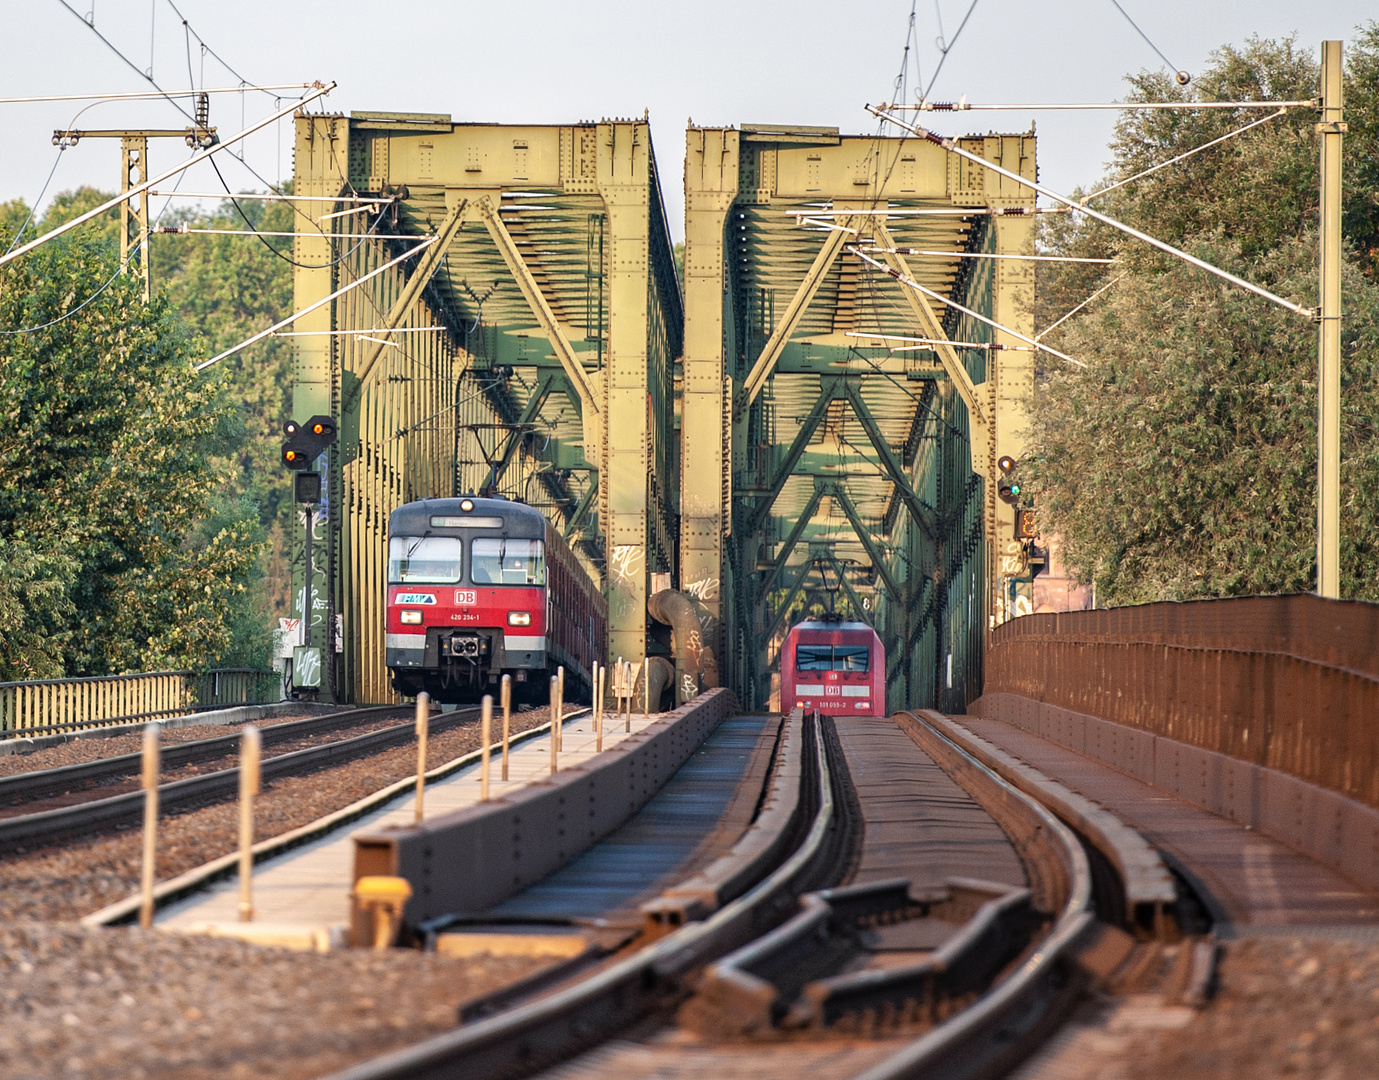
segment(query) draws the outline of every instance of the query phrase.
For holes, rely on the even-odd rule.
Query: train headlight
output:
[[[405,625],[420,625],[424,619],[421,611],[413,610],[403,610],[400,614],[400,622]]]
[[[522,611],[510,611],[507,616],[507,625],[517,627],[525,627],[530,626],[532,619],[530,612]]]

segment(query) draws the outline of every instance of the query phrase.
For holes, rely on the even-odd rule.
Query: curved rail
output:
[[[0,805],[64,794],[78,788],[140,774],[142,753],[134,752],[76,764],[16,774],[0,778]],[[296,738],[358,725],[411,707],[390,705],[352,709],[260,728],[261,744],[264,748]],[[239,731],[230,734],[168,745],[161,749],[161,763],[165,769],[218,758],[238,751],[241,737]]]
[[[1063,849],[1071,873],[1067,898],[1049,934],[1005,979],[968,1007],[884,1061],[856,1076],[853,1080],[899,1080],[940,1075],[953,1078],[993,1074],[1023,1057],[1082,988],[1072,957],[1095,924],[1090,866],[1077,836],[1043,804],[1015,787],[942,733],[931,721],[912,712],[905,712],[920,726],[921,746],[928,742],[950,760],[961,760],[965,774],[976,777],[1027,807],[1037,818],[1049,837]],[[922,737],[926,731],[934,741]]]
[[[333,1080],[439,1080],[443,1077],[482,1080],[527,1073],[604,1039],[657,1006],[667,1005],[683,995],[679,978],[756,935],[762,913],[776,909],[782,898],[802,891],[803,883],[833,861],[839,830],[830,753],[817,720],[804,722],[813,753],[807,755],[816,807],[810,827],[800,846],[765,879],[703,920],[680,927],[637,952],[564,989],[543,998],[334,1074]]]
[[[141,821],[145,796],[142,791],[132,791],[67,807],[0,819],[0,852],[27,850],[34,846]],[[410,742],[415,736],[414,724],[407,723],[265,759],[260,767],[263,780],[312,771],[333,764],[349,761]],[[238,766],[159,785],[160,811],[198,805],[237,794],[240,774]],[[432,719],[430,732],[444,731],[474,717],[475,710],[458,710]]]

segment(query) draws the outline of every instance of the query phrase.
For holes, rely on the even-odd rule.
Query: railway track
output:
[[[139,823],[143,812],[143,792],[136,790],[101,797],[98,786],[137,773],[140,766],[139,754],[130,754],[0,779],[0,802],[42,799],[86,788],[91,797],[74,805],[0,818],[0,853],[21,853],[45,844]],[[261,774],[264,780],[305,773],[367,756],[414,740],[415,726],[409,721],[355,736],[268,757],[262,761]],[[279,745],[307,736],[409,714],[411,706],[383,706],[352,710],[262,728],[263,746]],[[159,792],[160,810],[166,811],[198,806],[235,796],[239,787],[237,766],[160,784]],[[164,767],[176,767],[223,758],[237,751],[240,736],[234,734],[168,746],[162,753]],[[467,708],[431,718],[431,733],[443,732],[473,719],[479,710]]]
[[[926,1074],[957,1078],[1000,1070],[1030,1051],[1087,982],[1076,955],[1096,935],[1092,875],[1079,838],[1044,806],[1002,779],[923,720],[911,714],[907,734],[1004,829],[1024,866],[1028,888],[951,878],[942,888],[913,889],[903,879],[836,886],[855,866],[865,826],[837,735],[827,720],[792,718],[763,813],[727,856],[645,908],[651,928],[639,946],[555,987],[492,1014],[402,1051],[338,1072],[330,1080],[496,1080],[500,1077],[780,1076],[797,1066],[809,1075],[889,1080]],[[905,956],[906,946],[890,947],[881,966],[865,964],[869,941],[893,927],[923,933],[927,919],[945,923],[943,945]],[[726,880],[756,883],[733,894],[714,891]],[[788,832],[796,838],[783,850],[777,838]]]

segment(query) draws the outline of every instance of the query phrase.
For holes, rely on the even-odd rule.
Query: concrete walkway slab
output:
[[[354,832],[413,824],[415,817],[415,797],[409,793],[353,823],[350,829],[331,834],[256,866],[253,884],[254,923],[264,925],[264,933],[291,947],[305,942],[319,948],[325,940],[339,941],[349,917],[349,895],[353,882]],[[231,876],[205,891],[169,905],[157,914],[156,925],[169,931],[238,934],[239,878]],[[528,740],[510,751],[508,782],[499,781],[501,754],[492,753],[490,796],[492,800],[550,776],[550,734]],[[431,819],[480,802],[480,767],[477,763],[427,787],[423,800],[424,816]],[[583,765],[595,756],[597,740],[590,716],[566,719],[559,762],[562,769]],[[605,716],[603,745],[606,750],[662,719],[659,714],[632,716],[630,733],[625,730],[622,718]]]

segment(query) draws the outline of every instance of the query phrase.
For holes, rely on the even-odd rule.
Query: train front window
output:
[[[864,673],[869,671],[870,649],[865,645],[836,645],[802,644],[796,646],[796,671],[843,671]]]
[[[547,584],[543,541],[524,539],[476,538],[471,543],[471,579],[474,584],[489,584],[538,586]]]
[[[428,537],[392,537],[389,542],[388,580],[390,584],[451,584],[461,582],[463,574],[462,556],[463,546],[460,538],[432,536]]]
[[[841,645],[834,645],[833,670],[856,672],[865,672],[869,671],[870,649],[865,645]]]

